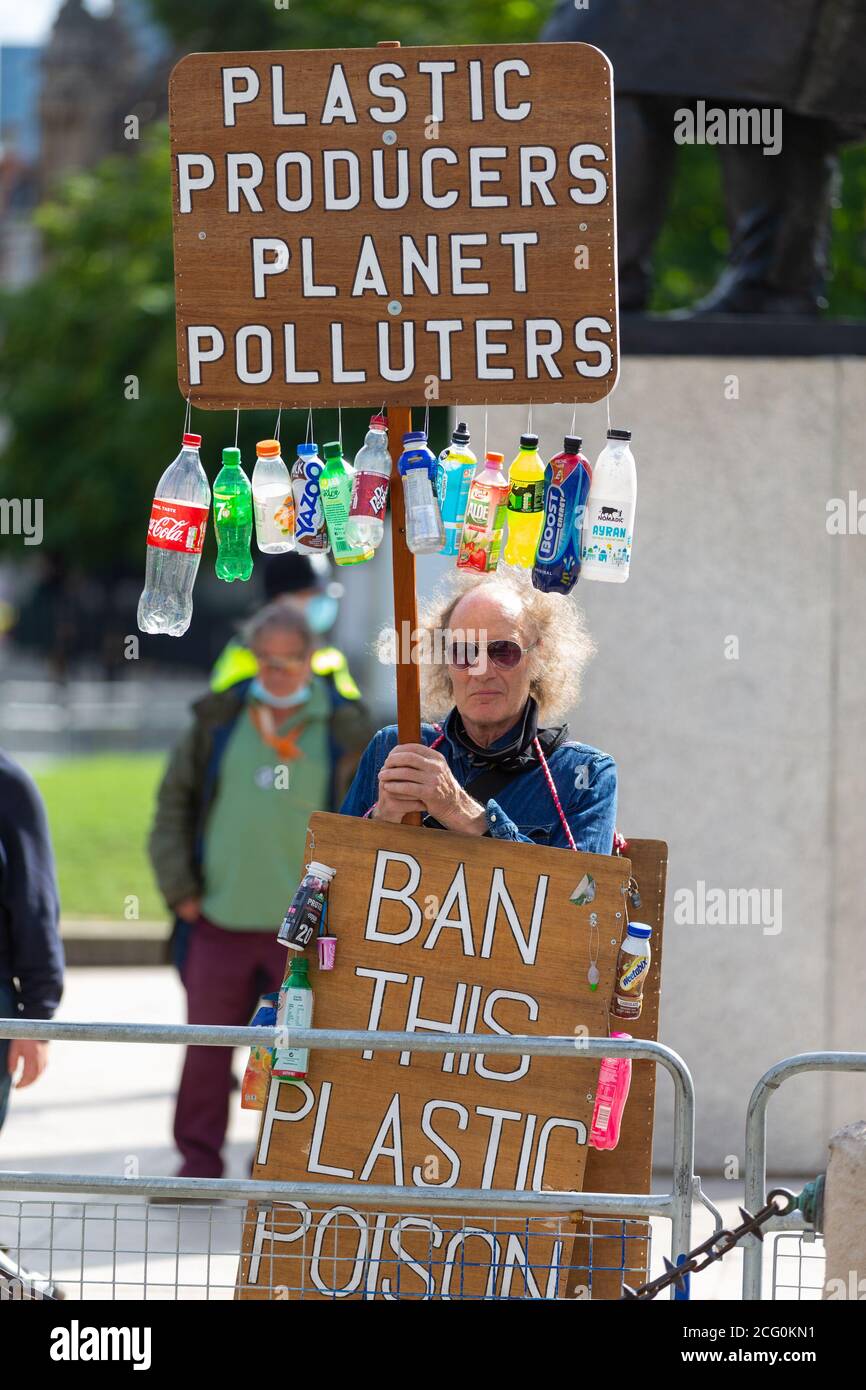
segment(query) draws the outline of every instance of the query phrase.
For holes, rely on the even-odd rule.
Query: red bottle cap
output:
[[[183,446],[199,447],[202,441],[202,436],[191,433],[184,433],[182,440]]]
[[[387,418],[383,415],[377,414],[370,418],[370,429],[387,430]]]

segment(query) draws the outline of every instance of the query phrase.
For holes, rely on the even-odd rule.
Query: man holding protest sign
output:
[[[577,609],[567,600],[532,589],[525,572],[503,568],[489,576],[456,577],[448,594],[429,609],[423,631],[429,637],[444,633],[444,661],[435,661],[421,651],[422,669],[430,711],[441,715],[452,705],[443,724],[424,724],[421,744],[399,744],[395,725],[381,730],[367,747],[341,812],[399,823],[410,812],[421,812],[424,824],[463,833],[606,854],[612,852],[617,790],[616,766],[610,757],[586,745],[567,741],[567,726],[538,729],[538,717],[554,716],[575,702],[584,668],[594,649]]]

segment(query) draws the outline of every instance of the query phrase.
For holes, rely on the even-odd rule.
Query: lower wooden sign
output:
[[[396,1296],[394,1281],[402,1277],[419,1297],[441,1296],[459,1280],[466,1297],[505,1297],[518,1274],[532,1297],[557,1297],[568,1271],[570,1226],[560,1218],[473,1213],[471,1222],[436,1208],[436,1189],[459,1188],[580,1191],[600,1062],[581,1055],[581,1038],[606,1035],[631,864],[625,859],[319,814],[310,820],[316,859],[333,867],[328,924],[338,943],[335,969],[321,972],[310,952],[314,1028],[555,1035],[575,1040],[571,1056],[313,1051],[304,1080],[272,1080],[262,1119],[253,1177],[272,1180],[358,1183],[358,1206],[319,1211],[309,1202],[270,1214],[251,1206],[239,1279],[239,1297],[371,1298]],[[428,1187],[431,1200],[415,1213],[364,1210],[364,1184]],[[593,963],[599,976],[595,989],[589,981]]]

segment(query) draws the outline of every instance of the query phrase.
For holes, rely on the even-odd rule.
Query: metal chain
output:
[[[701,1271],[720,1259],[738,1244],[746,1235],[753,1235],[763,1242],[762,1226],[773,1217],[787,1215],[797,1209],[797,1198],[787,1189],[777,1188],[768,1193],[767,1204],[753,1216],[743,1207],[738,1208],[744,1222],[733,1230],[724,1229],[715,1233],[704,1243],[693,1250],[677,1266],[665,1257],[665,1273],[634,1290],[624,1283],[621,1301],[651,1299],[664,1289],[674,1284],[679,1292],[685,1293],[687,1288],[685,1276]],[[777,1198],[785,1205],[777,1205]]]

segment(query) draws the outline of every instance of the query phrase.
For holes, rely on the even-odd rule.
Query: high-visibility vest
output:
[[[241,681],[250,679],[258,675],[258,664],[253,651],[232,640],[227,645],[215,663],[211,674],[210,685],[211,689],[218,692],[228,689]],[[337,692],[345,699],[360,699],[360,691],[351,674],[345,654],[335,646],[328,646],[314,651],[312,658],[312,670],[315,675],[333,678]]]

